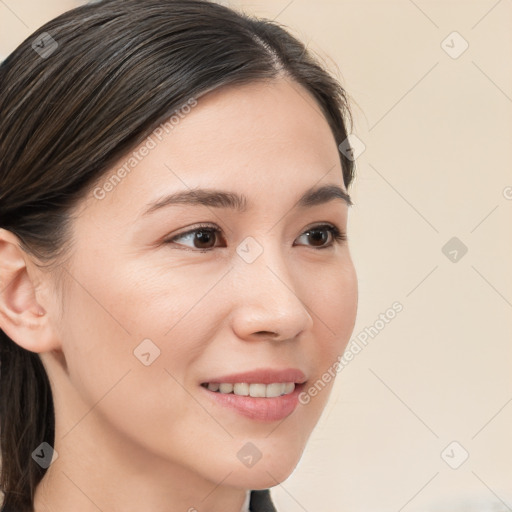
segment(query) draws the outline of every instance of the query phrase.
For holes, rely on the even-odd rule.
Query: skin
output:
[[[62,290],[56,286],[56,273],[43,272],[19,247],[15,235],[0,229],[0,258],[3,289],[0,306],[1,327],[17,344],[40,354],[51,381],[56,411],[56,458],[35,492],[35,512],[96,511],[240,511],[247,490],[269,488],[285,480],[296,466],[330,395],[334,379],[306,405],[300,405],[284,420],[273,422],[254,421],[207,399],[199,384],[217,375],[260,368],[301,368],[308,380],[308,387],[332,366],[351,338],[357,311],[357,280],[347,241],[337,244],[325,229],[325,243],[303,234],[314,224],[328,222],[347,232],[348,205],[339,199],[301,210],[292,208],[300,195],[313,185],[336,184],[345,191],[337,146],[327,122],[313,98],[299,85],[281,77],[273,81],[219,89],[199,98],[197,106],[101,201],[90,194],[76,206],[72,228],[74,243],[70,258],[59,268],[65,278]],[[166,207],[145,217],[140,214],[161,195],[194,187],[215,187],[247,195],[249,208],[244,214],[225,208],[184,205]],[[166,245],[162,241],[195,228],[199,222],[221,229],[208,252],[200,252],[191,236]],[[146,367],[133,354],[134,349],[147,337],[160,349],[160,356]],[[255,238],[264,251],[253,263],[246,263],[235,250],[247,236]],[[263,455],[255,465],[247,468],[236,456],[246,442],[252,442]]]

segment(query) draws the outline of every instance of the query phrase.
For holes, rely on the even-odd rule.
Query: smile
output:
[[[211,391],[223,394],[232,394],[240,396],[261,397],[271,398],[291,394],[295,388],[295,383],[293,382],[263,384],[265,383],[246,383],[242,382],[238,383],[218,383],[213,382],[201,384]]]

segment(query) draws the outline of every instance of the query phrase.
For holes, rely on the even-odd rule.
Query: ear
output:
[[[39,283],[40,273],[27,254],[20,246],[19,239],[12,233],[0,227],[0,327],[10,339],[26,350],[38,353],[45,352],[60,348],[60,342],[54,331],[49,315],[41,303],[36,299]]]

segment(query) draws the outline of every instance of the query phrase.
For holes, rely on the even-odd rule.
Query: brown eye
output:
[[[221,232],[220,229],[209,226],[201,226],[180,234],[168,240],[165,240],[164,243],[176,243],[179,245],[183,245],[192,249],[202,250],[206,251],[215,247],[215,242]],[[178,242],[180,240],[186,240],[190,245],[186,245]]]
[[[333,225],[326,224],[324,225],[314,226],[302,234],[301,237],[308,236],[313,243],[312,246],[316,248],[321,249],[333,246],[336,243],[341,243],[347,240],[346,234]],[[331,239],[331,243],[327,244],[324,243],[330,239]]]

